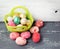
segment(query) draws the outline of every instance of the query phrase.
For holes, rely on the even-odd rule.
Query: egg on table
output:
[[[33,26],[30,30],[31,33],[38,32],[39,32],[39,28],[37,26]]]
[[[21,37],[25,38],[26,39],[30,38],[31,35],[29,31],[26,31],[21,33]]]
[[[34,34],[33,32],[32,40],[34,43],[38,43],[40,41],[41,37],[40,33],[36,32]]]
[[[38,27],[42,27],[43,25],[43,21],[41,20],[37,20],[35,23],[36,26]]]
[[[10,39],[15,40],[18,36],[19,38],[20,34],[16,32],[12,32],[11,34],[10,32],[10,37],[9,35]]]
[[[27,42],[27,40],[21,37],[16,38],[16,41],[15,41],[17,45],[25,45]]]

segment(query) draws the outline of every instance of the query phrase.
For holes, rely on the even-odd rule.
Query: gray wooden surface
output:
[[[9,13],[13,7],[21,5],[22,6],[26,6],[28,9],[32,14],[35,20],[36,19],[40,19],[40,18],[45,21],[60,21],[60,0],[0,0],[0,21],[3,21],[3,16],[4,18],[5,14]],[[57,11],[55,14],[56,9]]]
[[[41,36],[41,41],[40,42],[36,44],[37,43],[33,43],[31,39],[28,40],[28,44],[24,46],[17,46],[14,41],[10,40],[9,37],[9,33],[6,28],[4,23],[2,21],[0,24],[0,49],[60,49],[60,22],[44,22],[44,27],[40,30]]]

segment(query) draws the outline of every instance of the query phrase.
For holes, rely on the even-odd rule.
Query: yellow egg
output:
[[[22,14],[20,14],[20,18],[26,18],[26,15]]]
[[[27,21],[26,25],[28,25],[32,22],[29,20],[28,20]]]
[[[21,13],[16,13],[15,11],[14,15],[19,16],[20,14]]]

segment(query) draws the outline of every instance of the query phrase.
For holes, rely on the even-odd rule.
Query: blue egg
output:
[[[20,19],[17,15],[14,19],[14,23],[17,25],[20,24]]]

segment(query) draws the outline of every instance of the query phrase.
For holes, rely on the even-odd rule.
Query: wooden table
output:
[[[60,49],[60,22],[44,22],[45,25],[44,26],[40,31],[41,35],[41,41],[40,42],[36,44],[37,43],[33,43],[31,39],[28,40],[28,44],[24,46],[20,46],[16,45],[14,41],[10,40],[9,36],[9,32],[8,32],[4,23],[2,22],[0,22],[0,49]]]

